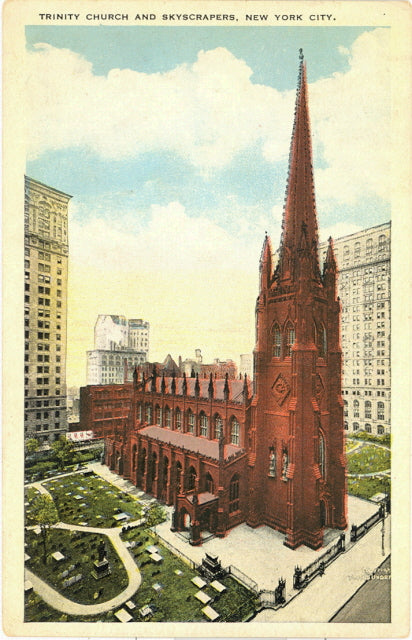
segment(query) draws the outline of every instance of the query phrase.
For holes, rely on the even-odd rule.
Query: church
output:
[[[285,545],[293,549],[303,544],[315,550],[322,545],[324,528],[346,529],[347,523],[347,505],[343,417],[341,390],[340,306],[336,289],[337,267],[331,238],[322,271],[318,255],[318,235],[313,173],[306,67],[301,51],[287,184],[278,263],[274,269],[270,237],[265,236],[260,261],[260,284],[256,307],[256,343],[254,351],[254,380],[209,377],[205,378],[158,374],[155,367],[150,374],[134,371],[129,415],[106,438],[105,461],[109,467],[164,503],[173,506],[172,530],[188,532],[191,544],[200,545],[205,533],[222,537],[233,527],[244,522],[253,527],[267,525],[283,533]]]

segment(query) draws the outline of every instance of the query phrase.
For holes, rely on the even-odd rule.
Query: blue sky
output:
[[[153,324],[152,359],[163,359],[168,350],[186,357],[197,347],[204,347],[206,357],[237,357],[253,349],[253,302],[256,292],[258,259],[265,229],[272,235],[276,247],[280,229],[298,64],[298,49],[302,47],[307,61],[317,203],[321,235],[340,235],[390,220],[388,153],[390,134],[390,69],[386,59],[389,30],[363,27],[163,27],[145,26],[26,26],[29,141],[26,174],[73,196],[70,209],[71,309],[69,320],[69,363],[76,381],[84,367],[84,350],[92,347],[92,331],[96,313],[123,313],[148,319]],[[187,294],[208,268],[219,271],[219,279],[226,287],[222,300],[240,287],[245,291],[241,308],[219,312],[213,327],[204,328],[203,303],[212,309],[216,303],[216,291],[201,283],[202,297],[193,302]],[[174,308],[177,298],[198,327],[191,334]],[[133,304],[129,282],[122,297],[117,291],[135,274]],[[164,260],[163,282],[149,277]],[[163,296],[162,310],[155,306],[152,293]],[[181,280],[185,268],[190,270],[190,280]],[[158,319],[166,308],[171,320]],[[106,289],[117,292],[108,303]],[[103,281],[107,287],[96,290],[97,283]]]

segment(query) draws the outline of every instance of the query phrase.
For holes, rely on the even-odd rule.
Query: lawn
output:
[[[109,527],[116,526],[122,522],[116,522],[114,516],[122,512],[128,514],[130,520],[140,519],[142,515],[141,503],[134,497],[121,491],[95,474],[90,475],[74,474],[60,478],[53,479],[43,483],[52,496],[61,521],[71,524],[79,524],[97,527]]]
[[[36,534],[34,530],[27,531],[25,552],[31,557],[25,564],[28,568],[69,599],[84,604],[91,604],[109,600],[125,589],[128,584],[128,577],[125,569],[121,561],[107,536],[92,533],[54,529],[49,529],[47,536],[47,548],[46,563],[44,563],[44,549],[41,534]],[[92,562],[98,559],[97,547],[103,536],[106,547],[106,556],[110,564],[111,574],[97,581],[91,574],[94,566]],[[51,555],[58,550],[64,555],[64,560],[56,561]],[[74,584],[65,586],[70,579],[81,574],[81,579]],[[100,595],[96,599],[95,594],[100,591]]]
[[[390,468],[391,460],[390,450],[385,448],[375,446],[371,444],[366,444],[352,454],[348,454],[348,474],[364,474],[373,472],[384,471]]]
[[[131,612],[135,621],[141,620],[139,610],[146,605],[155,609],[154,615],[149,619],[153,621],[206,621],[205,617],[201,610],[205,606],[194,597],[199,590],[190,580],[199,574],[187,564],[159,542],[156,537],[142,527],[138,527],[122,534],[123,539],[136,544],[132,551],[136,563],[142,573],[142,583],[132,600],[137,607]],[[254,594],[230,576],[228,576],[219,581],[227,587],[226,592],[220,595],[209,585],[201,589],[214,601],[209,603],[221,616],[221,620],[234,621],[241,621],[254,611]],[[147,546],[155,545],[163,559],[162,564],[154,565],[147,550]]]
[[[348,493],[352,495],[367,499],[378,493],[388,492],[390,495],[390,478],[385,477],[385,478],[374,476],[369,477],[355,478],[348,478]]]

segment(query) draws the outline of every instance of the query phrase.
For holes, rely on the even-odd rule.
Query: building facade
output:
[[[210,373],[209,378],[158,375],[155,367],[149,377],[135,370],[130,414],[106,440],[106,463],[114,470],[156,497],[174,506],[172,528],[181,531],[189,530],[191,544],[201,544],[203,530],[222,537],[234,525],[244,521],[253,527],[265,524],[285,533],[285,544],[291,548],[304,544],[312,548],[322,546],[324,527],[344,529],[347,525],[343,411],[341,387],[340,303],[337,297],[337,268],[332,240],[329,241],[322,273],[319,264],[316,210],[315,206],[305,63],[301,55],[283,223],[278,265],[274,270],[270,238],[265,238],[260,263],[260,288],[256,306],[256,337],[253,389],[247,375],[241,380],[220,379]]]
[[[195,351],[195,358],[193,359],[188,358],[183,361],[179,356],[179,369],[181,374],[185,373],[186,376],[192,376],[197,374],[201,377],[209,377],[211,373],[214,377],[223,378],[228,374],[229,379],[235,379],[237,376],[237,368],[236,364],[233,360],[229,359],[223,361],[216,357],[211,364],[203,363],[203,357],[201,353],[201,349],[197,348]]]
[[[128,320],[122,315],[108,315],[100,314],[97,319],[94,330],[94,349],[87,352],[87,385],[122,384],[125,379],[125,369],[131,371],[136,367],[146,362],[149,349],[149,338],[150,324],[140,319],[132,319]]]
[[[345,430],[352,433],[360,430],[379,435],[390,433],[391,427],[391,368],[390,364],[391,306],[390,246],[391,230],[391,223],[386,223],[337,239],[334,244],[335,252],[339,266],[338,279],[338,291],[342,305],[343,394]],[[324,242],[320,249],[323,255],[326,251],[326,246]]]
[[[25,227],[24,240],[25,262],[24,327],[25,334],[24,391],[24,429],[25,439],[35,437],[42,443],[52,442],[67,431],[66,374],[67,280],[68,276],[68,206],[71,196],[25,176]]]

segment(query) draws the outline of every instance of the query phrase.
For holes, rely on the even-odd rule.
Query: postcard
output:
[[[151,1],[7,0],[3,15],[4,152],[3,157],[3,406],[3,621],[6,635],[30,637],[403,637],[409,633],[410,222],[410,6],[405,2]]]

